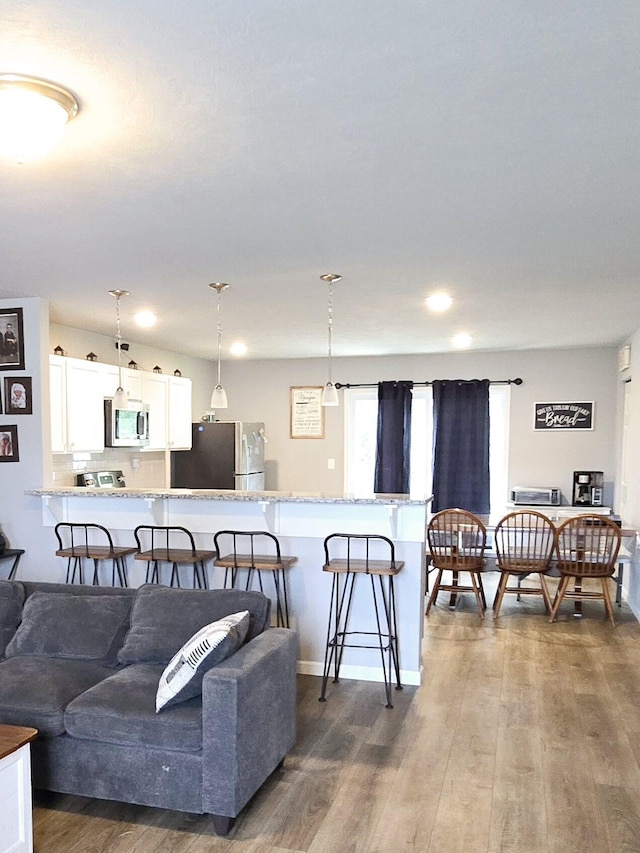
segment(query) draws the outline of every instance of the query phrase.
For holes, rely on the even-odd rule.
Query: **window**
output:
[[[377,388],[347,389],[345,393],[346,429],[346,491],[351,494],[363,496],[372,494],[374,478],[377,428]],[[433,416],[433,405],[431,387],[418,386],[413,389],[411,440],[411,476],[410,489],[412,496],[430,495],[432,482]],[[490,500],[492,511],[501,512],[507,499],[507,476],[510,385],[491,385],[489,394],[490,416]]]

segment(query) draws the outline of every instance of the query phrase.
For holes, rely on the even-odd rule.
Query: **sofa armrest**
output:
[[[297,632],[291,629],[269,628],[243,647],[230,658],[208,672],[203,681],[203,808],[205,812],[235,817],[282,760],[295,742],[296,702],[296,679],[298,644]]]

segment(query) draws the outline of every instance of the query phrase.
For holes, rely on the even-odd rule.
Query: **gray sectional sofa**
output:
[[[270,600],[260,593],[235,590],[187,590],[148,585],[132,589],[0,580],[0,723],[37,727],[39,735],[32,745],[33,784],[36,788],[212,815],[216,833],[226,835],[237,815],[285,756],[295,741],[297,637],[295,631],[270,627]],[[155,698],[160,676],[173,655],[202,626],[243,609],[251,613],[247,638],[239,650],[204,674],[201,694],[155,713]]]

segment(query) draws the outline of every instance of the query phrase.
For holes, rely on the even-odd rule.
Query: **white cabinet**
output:
[[[119,384],[118,366],[83,360],[50,355],[51,444],[53,453],[88,452],[101,452],[104,448],[104,398],[113,396]],[[122,368],[123,386],[130,399],[139,400],[149,405],[149,444],[145,450],[189,449],[191,445],[191,410],[192,384],[190,379]]]
[[[98,452],[104,450],[103,379],[103,365],[88,361],[50,356],[50,367],[51,443],[53,452]]]
[[[144,372],[140,376],[141,382],[140,392],[142,401],[149,405],[149,444],[146,450],[165,450],[168,446],[168,401],[169,377],[159,374]]]
[[[55,453],[67,452],[66,384],[66,359],[59,356],[51,356],[49,368],[50,388],[51,434],[51,450]]]
[[[183,377],[169,376],[168,413],[167,425],[168,431],[168,438],[167,447],[172,450],[187,449],[192,448],[192,381]]]
[[[94,362],[72,359],[68,359],[66,367],[66,389],[67,447],[69,452],[82,451],[102,451],[104,447],[103,365]]]

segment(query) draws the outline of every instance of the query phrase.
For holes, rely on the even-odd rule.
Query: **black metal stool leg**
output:
[[[356,573],[347,572],[340,604],[339,623],[341,627],[337,634],[337,639],[338,653],[335,659],[335,683],[339,682],[339,669],[340,671],[345,645],[345,639],[348,633],[348,626],[353,598]],[[345,598],[346,600],[346,613],[344,610]]]
[[[384,685],[387,702],[385,707],[390,708],[394,708],[391,701],[390,678],[391,654],[390,656],[391,641],[390,632],[388,639],[388,648],[389,652],[388,667],[385,661],[385,648],[383,644],[383,634],[380,620],[379,607],[378,601],[375,589],[375,579],[373,575],[370,575],[372,594],[377,628],[378,642],[381,658]],[[384,607],[387,618],[387,626],[388,624],[388,613]],[[381,587],[383,578],[379,578]]]
[[[333,657],[336,653],[336,641],[338,626],[339,574],[334,574],[332,582],[332,588],[328,621],[326,646],[322,680],[321,693],[318,701],[326,702],[326,690],[329,672],[332,664]],[[332,620],[335,614],[334,632],[332,636]]]
[[[398,647],[398,640],[395,597],[395,589],[393,576],[388,576],[388,593],[385,591],[383,577],[379,576],[380,586],[390,640],[389,644],[389,648],[394,667],[396,678],[396,690],[403,690],[400,678]]]

